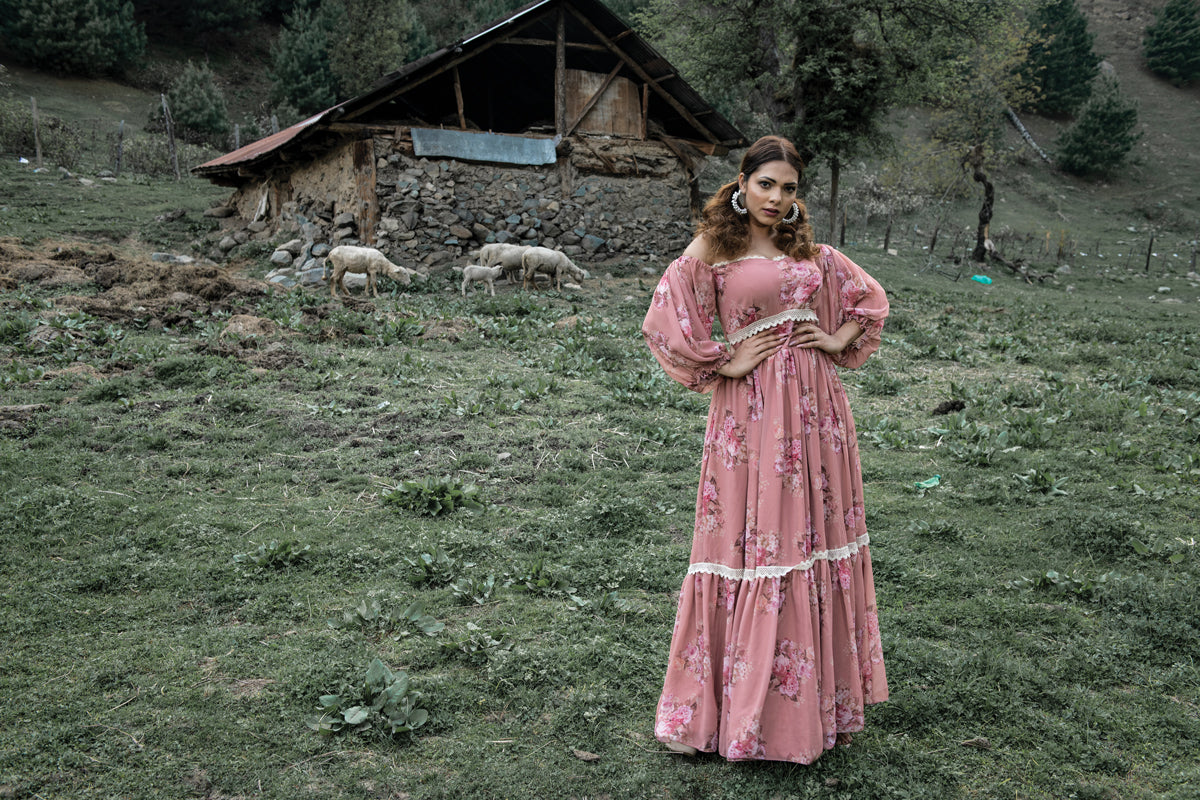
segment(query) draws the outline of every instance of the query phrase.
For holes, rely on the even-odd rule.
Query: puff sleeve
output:
[[[712,339],[712,329],[716,311],[716,291],[712,267],[697,258],[682,255],[668,267],[655,290],[652,302],[642,326],[642,334],[651,351],[668,376],[690,389],[702,393],[712,390],[721,376],[716,371],[732,358],[729,345]]]
[[[889,304],[882,286],[858,265],[832,247],[822,246],[821,261],[824,274],[823,281],[826,309],[820,318],[837,320],[832,329],[836,330],[852,319],[862,327],[863,332],[849,347],[831,358],[840,366],[850,368],[861,366],[880,346],[882,329],[889,310]]]

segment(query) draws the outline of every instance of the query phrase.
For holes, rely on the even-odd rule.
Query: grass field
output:
[[[460,296],[447,278],[367,304],[330,303],[324,294],[244,292],[193,310],[185,300],[105,315],[86,302],[104,294],[94,281],[53,290],[17,276],[0,295],[0,626],[5,644],[1,659],[0,798],[230,798],[1193,798],[1200,795],[1200,615],[1194,597],[1200,486],[1200,286],[1181,275],[1078,265],[1069,280],[1031,286],[993,270],[991,287],[927,267],[924,255],[884,257],[875,246],[847,250],[888,288],[894,307],[879,355],[845,377],[859,424],[891,700],[868,711],[868,731],[809,767],[683,759],[665,753],[650,735],[679,584],[685,571],[706,402],[663,378],[637,333],[656,278],[622,263],[578,292]],[[321,704],[358,705],[374,659],[405,675],[386,707],[403,730],[393,736],[382,713],[347,712],[363,729],[318,734],[309,727]],[[59,255],[94,277],[113,251],[84,244]],[[263,336],[233,333],[236,315],[273,321]],[[7,261],[30,255],[25,237],[0,243]],[[159,231],[165,243],[195,234],[188,228]],[[390,683],[374,668],[372,697]]]

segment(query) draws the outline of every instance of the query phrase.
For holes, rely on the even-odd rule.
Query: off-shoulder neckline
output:
[[[698,262],[713,269],[721,268],[747,260],[758,259],[775,262],[787,259],[790,259],[798,263],[807,259],[796,259],[785,253],[782,253],[777,256],[772,257],[759,254],[749,254],[734,259],[708,264],[705,260],[694,256],[686,255],[682,255],[678,258],[687,258]],[[821,256],[828,255],[829,250],[827,245],[818,245]]]

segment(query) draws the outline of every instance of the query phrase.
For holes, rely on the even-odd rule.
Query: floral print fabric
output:
[[[662,276],[643,326],[644,339],[667,374],[690,389],[713,392],[701,464],[691,563],[680,594],[667,671],[656,717],[656,738],[719,753],[730,760],[763,759],[810,763],[834,745],[838,732],[862,731],[864,706],[888,699],[864,514],[861,472],[853,419],[835,366],[857,367],[877,348],[888,305],[883,290],[866,272],[832,248],[824,247],[814,261],[752,256],[713,267],[689,256],[676,259]],[[715,372],[732,357],[728,346],[712,339],[715,319],[728,334],[792,308],[811,308],[827,333],[854,319],[865,331],[853,345],[835,357],[813,349],[784,348],[742,379],[727,379]]]

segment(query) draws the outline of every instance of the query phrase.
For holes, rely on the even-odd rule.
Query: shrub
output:
[[[337,82],[331,67],[329,52],[334,28],[337,24],[336,4],[324,4],[315,13],[306,6],[298,4],[293,13],[286,18],[284,26],[271,48],[272,66],[270,73],[272,83],[272,101],[278,104],[285,104],[306,115],[335,105],[337,98]]]
[[[1118,84],[1113,78],[1101,78],[1097,88],[1082,110],[1078,119],[1056,142],[1058,164],[1067,172],[1081,176],[1102,176],[1112,174],[1121,166],[1141,135],[1134,130],[1138,121],[1137,106],[1122,95]]]
[[[147,43],[144,27],[134,20],[134,4],[126,0],[0,0],[0,35],[16,57],[36,67],[55,72],[84,75],[118,74],[141,59]]]
[[[182,72],[173,83],[167,94],[170,111],[182,137],[186,140],[224,145],[224,139],[231,129],[224,94],[216,83],[215,76],[207,64],[197,65],[188,60]]]
[[[36,149],[31,104],[27,100],[0,99],[0,144],[2,151],[32,159]],[[62,119],[39,112],[39,136],[44,160],[71,169],[76,168],[83,150],[83,138],[79,131]]]
[[[1146,30],[1143,42],[1143,51],[1148,67],[1156,74],[1179,86],[1200,77],[1200,0],[1169,0],[1158,13],[1155,20]]]
[[[1092,49],[1094,34],[1088,32],[1086,18],[1073,0],[1051,0],[1035,11],[1030,20],[1030,28],[1035,36],[1023,72],[1032,83],[1040,88],[1040,97],[1034,104],[1038,111],[1051,114],[1072,114],[1089,98],[1092,81],[1098,73],[1100,59]]]

